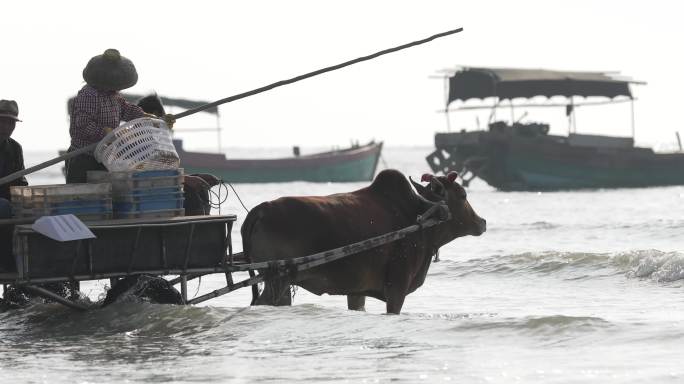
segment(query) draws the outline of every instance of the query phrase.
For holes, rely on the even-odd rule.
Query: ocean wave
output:
[[[679,252],[663,252],[656,250],[641,250],[617,254],[612,258],[615,265],[626,273],[628,277],[639,278],[648,278],[657,282],[673,282],[679,280],[684,279],[684,254]]]
[[[50,304],[34,304],[25,308],[7,311],[0,315],[0,332],[10,330],[16,337],[35,339],[58,336],[62,338],[68,338],[94,335],[107,336],[122,335],[126,337],[181,337],[189,335],[201,336],[204,331],[218,327],[230,320],[243,309],[165,305],[142,303],[117,303],[104,308],[80,312],[72,310],[55,303]]]
[[[647,278],[657,282],[672,282],[684,279],[684,252],[664,252],[654,249],[612,253],[559,252],[554,251],[538,252],[531,252],[509,255],[496,255],[484,258],[472,259],[462,262],[450,260],[444,260],[449,274],[460,276],[465,276],[473,274],[499,274],[532,273],[542,274],[569,273],[568,279],[588,278],[616,274],[623,274],[630,278]]]
[[[612,222],[551,222],[543,220],[531,222],[515,222],[497,223],[492,223],[491,228],[488,228],[488,232],[514,233],[521,232],[538,231],[557,230],[561,229],[565,231],[626,231],[633,230],[641,232],[647,231],[656,233],[684,228],[684,219],[665,219],[660,218],[643,221],[636,221],[626,222],[621,220]]]
[[[499,319],[492,321],[482,321],[464,322],[455,327],[454,330],[478,331],[489,330],[512,330],[518,332],[537,334],[554,334],[572,332],[584,332],[607,328],[611,326],[610,322],[599,317],[582,316],[550,315],[548,316],[531,316],[520,318],[511,318]]]
[[[601,254],[574,252],[563,252],[547,251],[545,252],[528,252],[510,255],[496,255],[484,258],[472,259],[462,262],[450,260],[444,260],[449,266],[449,272],[463,276],[475,273],[510,273],[529,272],[545,274],[563,270],[580,268],[593,269],[605,268],[611,264],[609,254]]]

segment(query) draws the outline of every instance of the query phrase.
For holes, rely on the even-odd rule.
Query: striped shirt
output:
[[[77,149],[98,142],[107,134],[104,128],[117,128],[122,121],[128,121],[145,116],[141,108],[126,101],[117,91],[101,91],[89,85],[85,85],[78,93],[69,107],[70,123],[71,149]]]

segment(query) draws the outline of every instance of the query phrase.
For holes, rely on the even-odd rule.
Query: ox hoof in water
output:
[[[166,280],[160,277],[145,275],[139,275],[135,276],[131,276],[118,280],[108,292],[105,299],[102,304],[103,307],[116,302],[147,302],[159,304],[183,304],[182,297],[180,293]]]
[[[400,240],[309,269],[300,271],[285,278],[269,279],[270,270],[259,271],[267,277],[263,291],[253,304],[289,305],[289,285],[297,285],[315,294],[347,295],[349,309],[364,310],[366,296],[385,301],[387,313],[400,313],[405,297],[423,284],[432,258],[440,247],[459,237],[470,235],[479,236],[486,231],[486,221],[477,215],[467,201],[466,191],[456,181],[456,173],[451,173],[446,176],[423,175],[421,184],[408,179],[397,170],[383,170],[369,186],[356,191],[325,196],[285,197],[262,203],[250,211],[241,228],[245,256],[253,263],[295,258],[337,248],[414,225],[419,217],[424,217],[428,211],[441,214],[443,222],[419,232],[412,233]]]

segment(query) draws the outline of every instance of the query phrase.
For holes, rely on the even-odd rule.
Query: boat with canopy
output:
[[[634,146],[634,99],[630,85],[645,83],[622,76],[614,72],[576,72],[533,69],[462,67],[443,76],[447,84],[446,113],[448,131],[435,134],[435,151],[427,156],[428,163],[434,172],[458,171],[463,177],[466,184],[474,177],[478,177],[497,189],[509,191],[520,190],[548,190],[661,186],[684,184],[684,153],[680,152],[656,153],[650,148]],[[575,113],[579,107],[628,102],[631,106],[631,138],[577,133]],[[515,120],[515,108],[535,108],[554,107],[564,110],[568,120],[568,136],[549,134],[550,124],[535,122],[525,123],[521,121],[527,114]],[[450,113],[475,109],[491,109],[487,130],[450,132]],[[510,107],[511,121],[496,119],[496,110]],[[464,103],[472,99],[480,99],[483,105],[471,106]],[[562,98],[562,102],[536,102],[542,96],[548,100]]]

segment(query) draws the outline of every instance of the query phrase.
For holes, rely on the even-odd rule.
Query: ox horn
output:
[[[445,196],[445,188],[438,178],[429,174],[425,174],[421,177],[421,181],[428,181],[429,183],[426,187],[416,182],[409,176],[410,181],[421,196],[429,198],[427,199],[436,201],[443,200]]]
[[[414,187],[421,195],[425,192],[427,188],[422,185],[421,184],[416,182],[409,176],[409,179],[411,183]],[[424,175],[422,176],[424,177],[428,174]],[[422,178],[421,179],[422,181]]]
[[[453,183],[456,179],[458,177],[458,173],[454,171],[452,171],[448,173],[446,177],[447,177],[447,180],[451,183]]]
[[[444,185],[438,178],[434,177],[429,180],[431,181],[430,182],[429,187],[431,191],[442,199],[446,197],[446,189]]]

